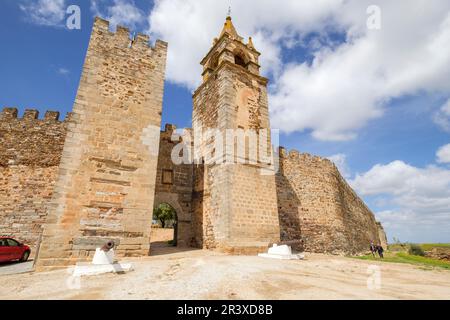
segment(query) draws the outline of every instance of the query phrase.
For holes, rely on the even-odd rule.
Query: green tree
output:
[[[175,211],[170,205],[163,203],[154,209],[153,215],[155,220],[159,220],[161,223],[162,228],[164,228],[167,222],[175,219]]]

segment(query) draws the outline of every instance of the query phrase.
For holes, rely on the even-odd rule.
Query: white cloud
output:
[[[445,131],[450,132],[450,99],[448,99],[446,103],[435,113],[433,119],[435,123]]]
[[[375,196],[382,200],[384,206],[392,208],[375,214],[387,228],[392,235],[400,234],[409,238],[420,239],[425,242],[427,236],[429,240],[439,236],[441,240],[446,237],[448,242],[448,234],[434,235],[432,230],[436,232],[450,228],[450,170],[435,166],[430,166],[423,168],[418,168],[397,160],[385,165],[378,164],[365,173],[356,175],[354,179],[350,181],[351,186],[360,194],[364,196]]]
[[[415,93],[450,93],[450,3],[445,0],[436,0],[432,5],[422,0],[405,2],[384,0],[378,1],[382,14],[382,28],[378,31],[366,29],[366,10],[371,1],[352,0],[348,1],[308,1],[286,0],[281,6],[278,2],[266,0],[233,1],[233,20],[242,37],[254,36],[257,49],[262,52],[261,63],[264,74],[274,74],[274,81],[270,96],[270,104],[273,126],[287,132],[310,130],[315,138],[322,140],[348,140],[356,137],[358,131],[371,120],[382,116],[384,109],[391,99]],[[159,0],[149,16],[150,31],[156,36],[169,42],[169,47],[167,79],[193,89],[199,84],[201,71],[199,62],[209,49],[213,38],[219,34],[228,6],[228,1],[193,0]],[[313,63],[309,64],[296,61],[286,64],[282,62],[282,54],[291,48],[305,45],[305,36],[312,33],[318,35],[306,43],[308,52],[314,56]],[[329,30],[346,34],[345,43],[338,43],[329,36]]]
[[[438,163],[450,163],[450,144],[446,144],[448,145],[445,145],[440,148],[439,149],[436,154]]]
[[[421,92],[450,92],[450,75],[448,66],[450,62],[450,19],[448,2],[441,2],[432,8],[421,1],[415,1],[414,4],[424,6],[423,10],[405,12],[405,2],[385,1],[378,2],[382,12],[382,28],[378,32],[365,29],[365,19],[362,15],[366,3],[362,1],[355,2],[350,1],[342,10],[342,16],[336,15],[339,24],[343,26],[347,25],[347,41],[334,50],[324,47],[317,51],[312,65],[298,64],[287,67],[277,82],[276,89],[271,98],[273,125],[289,132],[310,129],[314,137],[321,140],[348,140],[354,138],[358,130],[367,124],[370,120],[381,116],[386,105],[393,98]]]
[[[213,39],[219,35],[225,19],[229,5],[229,1],[193,0],[157,0],[149,18],[150,32],[157,37],[169,42],[167,80],[186,86],[193,91],[201,81],[201,68],[199,64],[201,60],[211,47]],[[270,0],[238,0],[233,2],[233,22],[241,36],[245,37],[252,36],[256,48],[262,53],[261,60],[262,70],[266,75],[271,72],[279,72],[281,68],[281,51],[283,43],[290,45],[295,37],[301,34],[318,29],[320,25],[326,24],[327,18],[339,6],[342,1],[329,0],[313,1],[299,1],[295,0],[283,1],[283,4]]]
[[[347,155],[339,153],[341,154],[337,154],[327,157],[330,160],[334,163],[344,178],[349,178],[351,175],[350,170],[346,162],[346,156]]]
[[[446,196],[449,204],[448,207],[450,211],[450,170],[435,166],[429,166],[425,168],[418,168],[407,164],[402,161],[397,160],[385,165],[378,164],[362,175],[357,174],[350,184],[362,195],[387,194],[391,194],[396,196],[416,198],[425,197],[430,200],[434,197],[440,198]]]
[[[67,75],[71,72],[67,69],[62,67],[60,68],[58,68],[57,72],[59,73],[57,74],[63,75]]]
[[[428,217],[423,216],[410,210],[399,209],[401,210],[386,210],[375,213],[377,220],[381,221],[386,232],[387,230],[388,241],[392,241],[394,237],[403,242],[436,243],[440,242],[445,243],[449,241],[448,235],[448,231],[450,227],[450,222],[448,215]]]
[[[35,24],[39,25],[48,26],[62,26],[65,16],[66,12],[66,5],[65,0],[40,0],[36,1],[25,1],[20,4],[19,7],[25,14],[28,21]]]
[[[138,8],[133,0],[116,0],[112,1],[98,0],[91,0],[91,11],[96,15],[108,20],[113,28],[118,25],[125,26],[134,29],[145,24],[146,20],[144,12]]]

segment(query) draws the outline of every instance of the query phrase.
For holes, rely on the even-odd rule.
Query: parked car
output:
[[[19,242],[10,237],[0,237],[0,262],[6,262],[18,260],[18,261],[23,262],[27,261],[30,255],[31,251],[30,247]]]

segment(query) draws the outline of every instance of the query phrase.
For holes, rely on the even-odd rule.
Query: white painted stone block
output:
[[[106,252],[99,248],[97,248],[94,256],[92,262],[93,265],[98,265],[113,264],[114,262],[114,250],[112,249],[107,252]]]
[[[287,260],[297,260],[304,259],[304,255],[302,254],[292,254],[292,250],[290,246],[284,245],[279,246],[275,244],[270,248],[268,249],[268,253],[262,253],[257,255],[260,257]]]
[[[279,245],[275,244],[268,250],[268,254],[287,255],[292,255],[292,251],[290,246],[286,245],[282,245],[278,246]]]
[[[97,248],[95,254],[93,258],[92,263],[78,263],[75,268],[73,272],[74,277],[97,275],[107,273],[122,273],[132,271],[133,267],[131,263],[114,263],[114,250],[112,249],[106,252],[99,248]]]

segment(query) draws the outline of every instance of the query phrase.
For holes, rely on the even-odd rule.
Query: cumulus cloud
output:
[[[201,80],[201,68],[199,64],[201,60],[211,47],[213,39],[219,35],[229,7],[229,1],[193,0],[157,0],[149,18],[150,32],[157,37],[169,42],[167,78],[170,81],[183,85],[192,90],[198,86]],[[252,35],[255,46],[262,54],[260,64],[265,75],[281,72],[282,63],[282,47],[292,46],[298,36],[318,29],[322,26],[327,24],[327,19],[339,6],[343,1],[326,0],[314,1],[306,1],[286,0],[281,4],[271,0],[238,0],[233,2],[233,21],[240,35],[246,38]]]
[[[111,22],[109,23],[113,28],[118,25],[126,26],[130,28],[135,29],[140,26],[144,25],[146,22],[145,14],[142,10],[138,8],[133,0],[116,0],[112,1],[98,0],[91,0],[91,10],[95,16],[99,16]]]
[[[447,197],[448,204],[447,208],[450,208],[450,170],[432,165],[425,168],[418,168],[405,163],[405,162],[398,160],[385,165],[378,164],[362,175],[358,173],[352,181],[352,185],[361,195],[388,194],[404,197],[410,197],[413,203],[413,198],[427,197],[428,200],[436,200],[442,197]],[[411,203],[410,200],[405,202]]]
[[[263,75],[271,77],[272,81],[269,94],[272,126],[286,132],[308,131],[318,140],[343,141],[355,138],[360,130],[372,120],[381,117],[392,99],[415,94],[450,94],[450,3],[446,0],[435,0],[432,5],[425,0],[414,0],[407,2],[380,0],[377,4],[381,10],[381,30],[369,30],[366,25],[368,16],[366,10],[373,3],[368,0],[311,0],[307,1],[285,0],[282,5],[272,0],[235,0],[233,4],[233,20],[240,34],[245,37],[252,36],[256,47],[262,54],[261,61]],[[160,38],[169,42],[167,80],[194,90],[201,82],[201,69],[199,62],[211,46],[213,38],[219,35],[229,5],[229,1],[195,0],[156,0],[153,8],[148,15],[136,6],[134,0],[91,0],[91,11],[109,20],[113,26],[119,24],[153,33],[153,38]],[[31,1],[23,0],[21,8],[32,22],[44,25],[59,25],[64,18],[65,0],[45,0]],[[450,131],[450,101],[434,115],[434,120],[445,130]]]
[[[37,1],[24,1],[18,5],[21,11],[25,13],[26,19],[30,22],[38,25],[49,26],[53,26],[57,27],[62,26],[65,17],[67,5],[65,0],[39,0]]]
[[[450,99],[448,99],[446,103],[435,113],[433,119],[435,123],[445,131],[450,132]]]
[[[440,148],[439,149],[436,154],[438,163],[450,163],[450,144],[446,144],[448,145],[445,145]]]
[[[244,38],[250,35],[255,37],[255,45],[262,54],[261,59],[263,73],[274,79],[270,94],[272,125],[286,132],[309,130],[315,138],[322,140],[348,140],[356,137],[359,130],[371,120],[382,116],[387,104],[394,98],[419,93],[450,93],[450,3],[445,0],[437,0],[432,4],[422,0],[410,1],[406,4],[398,1],[378,1],[382,15],[381,30],[368,30],[366,26],[367,15],[366,9],[373,2],[360,0],[340,1],[308,1],[286,0],[281,4],[267,0],[233,1],[233,19],[238,30]],[[204,0],[157,0],[149,18],[150,32],[170,43],[167,76],[168,80],[194,89],[200,82],[201,69],[198,63],[211,46],[212,39],[218,35],[227,10],[228,2]],[[284,53],[300,48],[306,50],[312,61],[302,61],[302,57],[296,57],[291,61],[285,61]],[[332,38],[335,33],[342,34],[345,41],[336,41]]]
[[[375,213],[378,220],[382,221],[383,227],[387,231],[388,241],[392,241],[395,238],[401,241],[431,243],[448,242],[448,231],[450,227],[450,223],[447,214],[441,217],[437,216],[429,217],[423,216],[411,210],[400,209],[398,210],[385,210]]]
[[[405,4],[401,2],[387,1],[378,2],[382,13],[382,30],[368,30],[365,26],[365,19],[362,15],[365,1],[349,2],[342,8],[343,16],[336,15],[336,20],[343,26],[347,26],[346,41],[334,50],[323,47],[316,53],[312,64],[302,63],[287,67],[276,83],[276,89],[271,96],[273,121],[274,126],[282,128],[286,131],[311,130],[314,137],[321,140],[348,140],[355,137],[358,130],[364,126],[372,119],[382,116],[384,109],[391,99],[420,92],[450,92],[450,75],[448,65],[450,61],[450,19],[448,3],[442,2],[437,7],[426,5],[421,1],[413,1],[410,6],[421,6],[422,10],[404,12]]]
[[[334,163],[344,178],[349,178],[351,175],[350,170],[347,164],[346,159],[347,158],[345,154],[339,153],[341,154],[337,154],[327,157],[330,160]]]
[[[378,219],[393,233],[401,234],[408,237],[415,238],[420,235],[424,236],[429,231],[428,237],[437,238],[430,230],[447,230],[450,226],[450,170],[440,167],[431,165],[424,168],[419,168],[398,160],[384,165],[378,164],[365,173],[357,175],[350,183],[357,192],[364,196],[377,196],[384,205],[391,208],[386,210],[376,213]],[[443,239],[446,235],[438,235]]]

